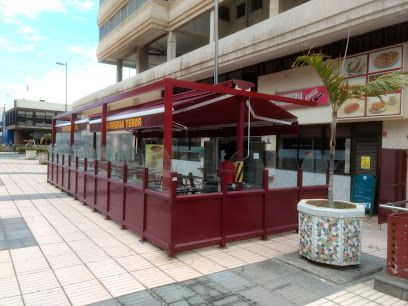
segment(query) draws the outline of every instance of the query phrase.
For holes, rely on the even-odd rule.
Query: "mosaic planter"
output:
[[[26,159],[34,159],[36,158],[36,154],[37,154],[36,150],[27,150],[25,151],[26,157]]]
[[[318,207],[308,204],[308,200],[302,200],[298,203],[299,239],[299,253],[303,256],[313,261],[333,265],[343,266],[352,265],[356,265],[360,264],[361,252],[362,220],[365,214],[365,210],[363,205],[356,204],[342,201],[335,201],[353,205],[356,208],[340,209],[322,207]]]
[[[39,153],[38,155],[38,159],[40,164],[47,164],[48,162],[48,154],[46,153]]]

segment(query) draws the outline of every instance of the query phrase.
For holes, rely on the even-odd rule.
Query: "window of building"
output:
[[[34,122],[36,126],[45,126],[45,112],[41,111],[36,111],[35,113],[35,117]]]
[[[173,139],[173,146],[172,151],[173,155],[173,159],[189,161],[200,161],[201,141],[200,137],[195,139],[184,138]]]
[[[219,9],[219,17],[220,19],[228,22],[230,21],[230,17],[229,8],[227,7],[220,6]]]
[[[250,4],[250,8],[251,12],[256,11],[254,10],[262,9],[262,6],[263,0],[251,0]]]
[[[239,5],[236,8],[236,17],[237,19],[241,17],[245,16],[246,12],[246,7],[245,3],[243,3]]]
[[[120,13],[121,18],[120,16],[121,23],[122,22],[127,18],[128,14],[127,8],[128,8],[126,4],[125,6],[121,8]]]
[[[324,173],[328,167],[329,153],[329,137],[328,128],[323,127],[307,128],[301,129],[300,134],[296,136],[292,135],[279,136],[277,144],[277,159],[276,168],[286,170],[295,170],[301,167],[305,172],[318,173]],[[335,174],[350,174],[350,158],[351,136],[351,128],[342,128],[336,139],[335,166]]]

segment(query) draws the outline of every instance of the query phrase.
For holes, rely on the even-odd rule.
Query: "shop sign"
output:
[[[360,168],[363,169],[369,170],[371,168],[370,165],[371,160],[370,156],[361,156],[361,164]]]
[[[403,50],[402,46],[396,46],[360,54],[347,57],[343,66],[343,60],[339,58],[339,72],[347,78],[349,88],[362,86],[382,75],[402,70],[403,64]],[[365,99],[349,99],[338,109],[338,118],[372,117],[376,117],[388,115],[401,115],[401,90],[396,92],[378,97],[369,97]]]
[[[107,130],[108,130],[129,129],[142,127],[143,125],[142,117],[134,117],[136,118],[131,118],[118,120],[110,121],[107,122]]]
[[[317,106],[321,106],[328,105],[329,99],[327,90],[325,86],[316,86],[314,87],[306,88],[289,91],[281,92],[277,92],[276,95],[297,99],[315,102]],[[303,107],[304,106],[289,103],[281,102],[274,102],[279,106],[286,109],[291,109]]]
[[[70,133],[71,131],[71,124],[63,126],[57,127],[56,126],[56,131],[60,133]],[[80,123],[78,124],[74,124],[74,131],[76,132],[85,130],[87,127],[87,123]]]
[[[62,126],[61,128],[61,132],[66,133],[66,132],[70,132],[71,130],[71,125],[65,125],[67,126]],[[74,130],[77,131],[79,130],[79,127],[76,123],[74,126]]]

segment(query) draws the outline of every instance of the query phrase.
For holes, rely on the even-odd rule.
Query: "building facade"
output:
[[[65,105],[63,104],[41,101],[37,101],[21,99],[15,99],[11,106],[6,106],[3,113],[2,130],[2,142],[4,145],[9,144],[24,144],[25,140],[34,139],[38,145],[41,138],[44,134],[51,133],[52,119],[54,116],[65,111]]]
[[[218,49],[220,73],[219,80],[242,79],[254,83],[258,92],[285,95],[300,98],[317,98],[319,105],[315,108],[291,108],[291,112],[297,116],[301,125],[299,135],[265,137],[256,140],[257,144],[263,146],[271,158],[264,163],[270,168],[271,179],[269,183],[278,187],[287,187],[295,179],[285,180],[296,175],[296,168],[301,167],[305,170],[304,184],[320,183],[324,180],[328,148],[330,113],[330,107],[319,77],[306,67],[291,69],[296,56],[315,50],[331,56],[338,64],[339,70],[349,78],[350,85],[364,84],[376,76],[394,71],[406,71],[408,32],[408,0],[347,0],[334,2],[327,0],[220,0],[218,17],[219,35]],[[100,37],[97,53],[99,61],[116,65],[118,83],[76,101],[73,105],[77,107],[107,96],[168,77],[212,83],[214,64],[214,0],[173,1],[153,0],[101,0],[98,18]],[[384,106],[375,99],[360,101],[348,101],[340,111],[336,158],[336,198],[350,200],[353,192],[353,178],[357,175],[373,175],[377,182],[376,192],[377,202],[406,199],[406,159],[405,152],[408,147],[408,125],[407,94],[403,91],[384,97]],[[137,75],[123,81],[123,67],[136,68]],[[121,106],[128,106],[142,103],[143,99],[124,100]],[[220,149],[229,145],[227,140],[220,139],[215,145]],[[347,57],[343,63],[348,38]]]

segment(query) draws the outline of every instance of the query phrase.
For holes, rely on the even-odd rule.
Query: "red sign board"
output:
[[[329,99],[327,90],[325,86],[318,86],[314,87],[306,88],[291,91],[279,92],[275,93],[278,95],[292,98],[315,102],[317,106],[321,106],[328,105]],[[291,109],[298,108],[303,106],[288,103],[280,102],[274,102],[279,106],[286,109]]]

